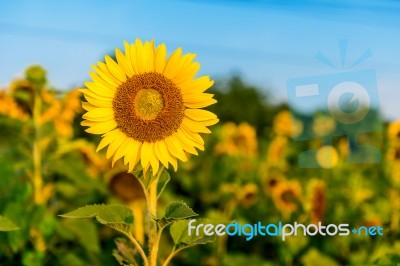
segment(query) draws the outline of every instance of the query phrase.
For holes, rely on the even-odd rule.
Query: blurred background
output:
[[[348,223],[352,226],[380,226],[384,228],[384,236],[312,237],[293,237],[284,242],[276,238],[258,237],[248,242],[242,237],[218,238],[216,242],[184,251],[173,261],[173,265],[361,265],[395,265],[400,262],[400,110],[398,106],[400,77],[400,4],[396,1],[208,1],[16,1],[0,2],[0,214],[9,218],[21,228],[18,232],[0,232],[0,265],[119,265],[118,261],[129,260],[130,246],[115,233],[90,221],[65,220],[56,216],[86,204],[101,203],[127,203],[134,209],[135,219],[142,220],[144,204],[142,192],[122,164],[112,168],[104,154],[94,152],[99,139],[85,133],[80,124],[83,111],[80,106],[82,95],[77,90],[88,78],[91,65],[103,60],[105,54],[113,55],[115,47],[122,48],[124,40],[132,42],[137,38],[155,40],[156,44],[166,42],[169,53],[182,45],[184,52],[195,52],[201,65],[200,75],[210,75],[216,82],[212,90],[219,102],[210,108],[222,121],[205,137],[206,151],[182,164],[177,173],[171,172],[171,181],[160,203],[184,199],[200,216],[219,221],[261,222]],[[381,130],[362,134],[358,140],[378,148],[383,156],[379,164],[350,164],[347,160],[352,150],[346,137],[334,135],[337,123],[323,111],[308,114],[307,122],[291,119],[285,82],[292,78],[332,74],[373,68],[376,72],[380,106]],[[298,168],[298,155],[309,149],[315,150],[315,168]],[[296,139],[307,129],[319,138],[301,142]],[[160,251],[164,257],[168,254],[172,241],[166,236]],[[372,56],[357,66],[351,67],[368,49]],[[139,221],[133,230],[137,238],[144,241]],[[347,41],[345,57],[340,47],[340,40]],[[323,54],[327,60],[316,60],[316,54]]]

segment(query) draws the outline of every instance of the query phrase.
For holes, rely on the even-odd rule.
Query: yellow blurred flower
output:
[[[91,177],[95,178],[99,177],[100,173],[106,169],[108,164],[107,160],[102,156],[101,156],[97,153],[96,152],[96,148],[94,144],[92,143],[87,143],[86,145],[82,145],[78,147],[78,152],[82,155],[84,163],[85,163],[87,171]]]
[[[267,163],[268,167],[275,166],[279,168],[284,168],[286,164],[285,160],[284,159],[286,151],[288,140],[286,137],[282,136],[276,136],[270,143],[267,154]]]
[[[133,212],[135,219],[134,226],[132,232],[135,237],[140,243],[144,243],[144,229],[143,225],[144,221],[144,213],[146,209],[146,200],[143,188],[138,179],[132,174],[125,172],[118,172],[112,176],[109,183],[109,187],[112,192],[115,196],[121,200],[131,208]]]
[[[42,100],[47,103],[47,107],[44,111],[41,117],[41,123],[53,122],[55,126],[55,129],[58,135],[62,137],[68,138],[72,137],[73,133],[73,129],[72,125],[73,121],[77,114],[82,111],[80,104],[80,100],[81,92],[77,89],[75,89],[65,94],[63,98],[57,98],[55,93],[44,90],[41,93]]]
[[[296,180],[280,182],[276,185],[272,191],[272,198],[277,209],[279,209],[282,213],[286,214],[290,214],[296,210],[297,210],[298,206],[300,202],[301,192],[301,187],[300,183]]]
[[[329,145],[326,145],[321,147],[317,150],[316,157],[317,163],[323,168],[331,168],[337,165],[337,164],[339,160],[339,156],[337,150],[333,147]]]
[[[247,208],[253,205],[257,202],[258,192],[258,187],[256,184],[252,183],[248,183],[238,189],[237,193],[238,201],[239,199],[239,204],[246,208]]]
[[[23,121],[25,121],[29,118],[29,114],[25,112],[20,107],[14,100],[11,96],[4,91],[0,91],[0,115],[2,115],[7,116],[11,118],[16,119]]]
[[[389,148],[387,152],[387,160],[391,163],[398,165],[400,165],[400,145],[398,146],[394,146]]]
[[[278,171],[268,171],[266,175],[262,177],[262,183],[265,194],[271,194],[273,190],[279,183],[284,181],[285,179],[284,175]]]
[[[326,187],[324,181],[320,180],[312,180],[310,183],[311,194],[310,203],[310,211],[311,223],[317,224],[317,223],[321,221],[322,222],[324,217],[326,206]]]
[[[228,122],[222,126],[221,131],[221,135],[222,141],[215,146],[215,151],[217,155],[225,154],[233,156],[244,156],[251,157],[257,155],[257,145],[258,147],[256,132],[252,126],[245,122],[238,125],[238,126],[231,122]]]
[[[400,142],[400,120],[396,120],[398,121],[391,122],[388,127],[388,137],[391,141],[396,142]]]
[[[321,137],[327,135],[331,133],[335,130],[336,126],[336,124],[332,117],[327,115],[318,114],[314,119],[312,126],[313,131],[317,137],[318,136]]]
[[[281,135],[289,137],[294,137],[299,136],[303,129],[303,125],[302,122],[292,117],[289,111],[285,110],[286,111],[282,111],[276,115],[274,119],[273,126],[274,131],[277,135]]]
[[[14,100],[19,107],[23,112],[28,114],[32,114],[32,109],[34,98],[34,93],[35,93],[33,85],[28,81],[24,79],[17,79],[13,81],[12,81],[10,85],[10,95]]]

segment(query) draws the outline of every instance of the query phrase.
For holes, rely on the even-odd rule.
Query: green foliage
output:
[[[168,183],[169,183],[170,179],[170,174],[164,169],[160,176],[158,181],[157,192],[157,198],[159,198],[163,192]]]
[[[12,231],[20,229],[12,222],[12,221],[7,218],[3,216],[0,216],[0,231]]]
[[[194,234],[188,235],[188,226],[189,220],[180,220],[173,223],[170,228],[170,234],[172,238],[174,243],[178,247],[175,249],[180,249],[187,248],[192,246],[205,244],[215,241],[215,235],[211,236],[207,236],[201,230],[199,235]],[[204,223],[206,220],[202,219],[198,219],[195,224]]]
[[[199,215],[195,213],[186,203],[182,202],[172,202],[167,206],[163,219],[164,219],[168,222],[175,220],[179,220],[186,219]]]
[[[68,218],[89,219],[93,218],[97,221],[102,224],[110,227],[125,234],[125,235],[129,235],[132,229],[133,221],[133,214],[131,209],[125,206],[117,204],[113,204],[111,205],[90,205],[86,206],[65,214],[60,215],[61,217]]]

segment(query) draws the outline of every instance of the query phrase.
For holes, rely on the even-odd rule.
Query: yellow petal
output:
[[[118,126],[114,120],[108,120],[110,121],[99,122],[98,125],[93,126],[85,130],[86,132],[94,134],[103,134],[108,132],[112,130]]]
[[[153,177],[154,176],[157,174],[159,167],[159,161],[155,155],[154,152],[154,143],[152,143],[153,145],[152,144],[153,151],[153,155],[150,159],[150,163],[152,168]]]
[[[123,141],[116,151],[112,161],[112,167],[114,166],[115,162],[124,156],[129,152],[128,148],[129,138],[125,137]]]
[[[203,76],[193,80],[189,80],[178,85],[181,90],[182,94],[191,93],[202,93],[208,89],[214,84],[214,83],[213,79],[212,81],[209,76]]]
[[[169,158],[168,149],[164,141],[163,140],[161,141],[155,142],[154,146],[154,150],[157,157],[166,168],[168,168],[168,164]]]
[[[201,136],[197,133],[191,131],[183,125],[181,124],[180,128],[184,134],[195,142],[201,145],[202,148],[198,148],[203,151],[204,151],[204,141]]]
[[[217,116],[213,113],[209,111],[200,109],[185,109],[184,112],[186,116],[193,120],[198,121],[204,121],[208,120],[217,119]]]
[[[140,160],[141,150],[142,143],[141,142],[130,139],[129,150],[129,155],[126,156],[127,160],[129,164],[129,172],[131,172]]]
[[[169,160],[174,169],[175,173],[177,171],[178,167],[178,165],[176,157],[175,157],[171,155],[170,154],[170,158]]]
[[[179,138],[181,141],[182,142],[186,142],[187,144],[197,148],[203,151],[204,151],[204,145],[201,144],[195,141],[192,137],[187,134],[180,128],[179,128],[176,133]]]
[[[114,115],[113,109],[111,108],[97,108],[90,111],[89,111],[83,115],[83,118],[95,121],[97,121],[96,119],[106,118]]]
[[[198,133],[211,133],[211,132],[208,128],[204,126],[200,123],[192,120],[186,117],[185,116],[182,120],[182,125],[190,131]]]
[[[93,72],[88,73],[96,85],[101,86],[107,88],[109,88],[115,91],[118,86],[109,84],[108,82],[104,80],[101,76]]]
[[[88,90],[102,97],[104,97],[113,98],[115,94],[115,88],[111,87],[106,87],[101,84],[99,84],[91,82],[86,82],[84,83]]]
[[[183,135],[177,132],[172,136],[175,136],[178,141],[179,141],[181,146],[182,146],[184,150],[192,154],[197,155],[198,155],[198,153],[192,144],[193,142],[189,139]]]
[[[101,140],[96,150],[96,152],[100,151],[101,150],[105,147],[110,144],[110,143],[113,139],[114,134],[116,131],[120,131],[117,129],[114,130],[104,135]]]
[[[99,76],[108,84],[117,88],[121,83],[117,78],[112,75],[108,69],[106,64],[102,62],[100,62],[99,61],[98,66],[92,66],[92,68],[96,70]]]
[[[182,68],[178,74],[174,77],[174,81],[177,85],[178,84],[188,81],[186,80],[193,80],[193,79],[199,70],[200,68],[200,64],[197,62],[196,62],[184,67],[182,67]]]
[[[87,102],[82,102],[82,108],[87,111],[90,111],[96,108],[96,107]]]
[[[103,98],[93,97],[89,96],[86,94],[85,93],[84,97],[88,102],[94,106],[99,107],[108,108],[112,108],[112,100]]]
[[[198,121],[200,123],[204,126],[206,126],[206,127],[214,125],[218,123],[219,121],[218,117],[217,119],[212,119],[208,120]]]
[[[180,48],[173,52],[173,53],[168,60],[165,67],[163,74],[168,78],[173,79],[180,69],[178,69],[181,58],[182,50],[181,46]]]
[[[139,68],[138,68],[136,51],[137,49],[136,45],[133,43],[132,43],[129,50],[130,52],[130,56],[131,62],[133,69],[134,73],[136,74],[140,74]]]
[[[114,133],[115,135],[113,139],[110,143],[106,154],[106,158],[108,159],[115,154],[117,150],[122,144],[126,138],[124,135],[125,134],[120,131],[117,131]]]
[[[111,57],[107,55],[105,58],[106,64],[108,69],[113,76],[121,82],[122,82],[126,81],[126,76],[123,70]]]
[[[141,164],[143,168],[147,168],[150,163],[150,159],[152,155],[152,144],[148,142],[143,142],[141,149]]]
[[[216,103],[217,101],[214,99],[207,99],[209,100],[203,99],[205,100],[199,101],[193,102],[195,101],[189,102],[185,102],[184,105],[189,108],[194,108],[194,109],[207,107],[211,105]]]
[[[135,73],[135,71],[132,62],[131,45],[126,41],[124,41],[124,45],[125,53],[124,53],[129,71],[130,72],[131,72],[133,76]]]
[[[154,70],[154,41],[148,42],[147,40],[143,48],[142,59],[144,72],[153,72]]]
[[[166,54],[167,52],[165,44],[163,43],[157,47],[155,55],[155,72],[162,73],[164,71],[166,63]]]
[[[135,50],[136,53],[135,54],[134,61],[136,61],[137,71],[136,73],[139,74],[146,72],[145,69],[145,61],[144,49],[142,41],[138,38],[137,37],[135,44],[136,49]]]
[[[183,149],[178,140],[172,135],[172,136],[167,137],[165,138],[165,142],[168,148],[169,153],[182,161],[187,161],[187,158],[184,152],[183,153]]]
[[[132,77],[134,73],[130,61],[129,62],[127,58],[119,49],[115,49],[116,57],[118,64],[122,69],[128,77]]]

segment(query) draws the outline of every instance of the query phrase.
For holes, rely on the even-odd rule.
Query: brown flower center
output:
[[[114,117],[120,130],[133,139],[143,142],[155,142],[164,139],[176,132],[180,125],[184,116],[184,107],[180,89],[169,79],[158,73],[143,73],[131,77],[118,87],[113,102]]]

